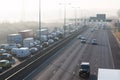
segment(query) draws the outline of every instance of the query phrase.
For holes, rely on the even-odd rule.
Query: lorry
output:
[[[11,51],[12,55],[14,55],[18,58],[25,58],[30,56],[31,54],[31,53],[28,47],[22,47],[20,48],[13,48]]]
[[[34,43],[34,41],[35,43],[34,38],[25,38],[23,41],[23,46],[26,47],[30,47],[28,48],[35,46]]]
[[[22,39],[33,37],[34,37],[34,35],[33,30],[23,30],[18,33],[22,36]]]
[[[21,43],[22,42],[22,38],[21,34],[9,34],[7,37],[7,41],[9,44],[12,43]]]
[[[41,30],[37,30],[36,33],[36,38],[39,39],[40,37],[40,35],[41,35],[48,36],[49,34],[48,29],[46,28],[42,28]],[[42,37],[44,36],[41,36]]]
[[[99,68],[98,71],[98,76],[97,80],[120,80],[120,69],[107,69]]]

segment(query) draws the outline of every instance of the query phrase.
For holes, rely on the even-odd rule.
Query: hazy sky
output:
[[[116,15],[117,10],[120,9],[120,0],[41,0],[42,18],[42,20],[45,21],[57,21],[55,20],[63,18],[64,5],[65,3],[67,6],[67,17],[74,17],[74,8],[77,7],[77,15],[78,17],[91,15],[95,15],[95,13],[107,13],[109,15]],[[33,20],[34,21],[38,21],[39,0],[0,0],[0,21],[19,21],[23,20],[24,21],[29,21],[27,20],[31,21]],[[67,5],[69,2],[70,4],[71,5]]]

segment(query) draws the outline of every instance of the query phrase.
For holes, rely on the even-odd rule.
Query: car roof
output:
[[[0,60],[0,62],[8,62],[8,60]]]
[[[95,40],[97,39],[92,39]]]
[[[85,38],[83,35],[81,38]]]
[[[85,39],[87,38],[83,36],[80,38]]]
[[[81,65],[90,65],[90,63],[88,62],[81,62]]]

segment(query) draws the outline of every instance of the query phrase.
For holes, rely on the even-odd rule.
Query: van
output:
[[[89,78],[90,74],[90,63],[88,62],[82,62],[80,66],[79,72],[79,76],[82,78]]]

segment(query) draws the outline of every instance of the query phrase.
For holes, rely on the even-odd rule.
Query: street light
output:
[[[75,6],[75,27],[77,27],[77,23],[76,25],[77,21],[77,8]]]
[[[59,3],[59,5],[64,5],[64,23],[63,27],[64,31],[64,36],[65,38],[66,30],[66,9],[67,5],[70,5],[70,3]]]
[[[78,21],[77,16],[77,8],[80,8],[78,7],[71,7],[74,8],[75,20],[75,28],[77,28],[77,19]],[[74,20],[74,19],[73,18],[73,20]]]
[[[39,40],[41,43],[41,0],[39,0]]]

